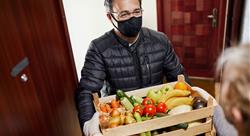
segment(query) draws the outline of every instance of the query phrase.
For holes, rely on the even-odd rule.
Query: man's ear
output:
[[[238,123],[242,123],[243,121],[242,114],[240,110],[236,107],[233,107],[231,110],[234,122],[238,124]]]

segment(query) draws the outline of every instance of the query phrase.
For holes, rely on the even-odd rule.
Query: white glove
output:
[[[100,133],[99,124],[99,112],[96,112],[91,119],[85,122],[84,125],[83,131],[85,136],[103,136],[101,132]]]

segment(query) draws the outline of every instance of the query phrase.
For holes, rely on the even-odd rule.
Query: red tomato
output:
[[[145,105],[143,112],[144,115],[149,116],[154,116],[156,113],[156,107],[152,104],[147,104],[149,105]]]
[[[142,117],[143,111],[143,107],[142,109],[141,105],[138,105],[134,107],[133,112],[138,112]]]
[[[143,99],[142,105],[154,104],[154,100],[151,99],[147,97]]]
[[[167,107],[165,103],[161,102],[159,103],[158,104],[156,110],[158,113],[165,113],[167,111]]]

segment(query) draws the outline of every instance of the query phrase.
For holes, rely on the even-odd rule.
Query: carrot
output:
[[[111,112],[112,109],[111,108],[109,104],[105,104],[107,111],[107,112]]]
[[[100,104],[100,108],[102,112],[106,112],[107,114],[108,111],[106,107],[106,104]]]
[[[114,109],[119,107],[119,101],[116,101],[114,98],[111,102],[111,107]]]

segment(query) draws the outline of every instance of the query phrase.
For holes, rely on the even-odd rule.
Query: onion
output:
[[[105,115],[100,115],[99,118],[100,124],[102,128],[107,128],[109,124],[109,116]]]
[[[120,116],[114,116],[116,117],[111,117],[109,121],[109,128],[112,128],[118,126],[120,123]]]
[[[110,114],[112,117],[120,116],[121,113],[116,109],[113,109]]]

